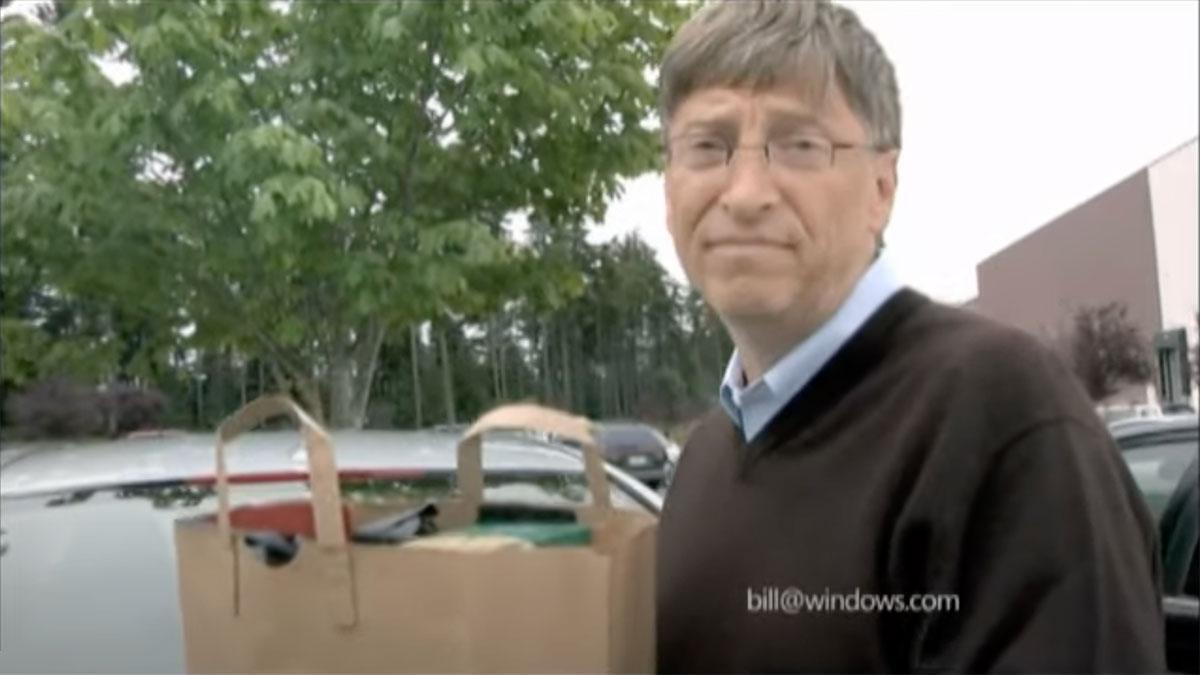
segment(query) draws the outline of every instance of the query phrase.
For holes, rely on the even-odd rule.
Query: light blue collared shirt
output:
[[[881,255],[866,271],[847,298],[834,314],[812,334],[798,344],[756,381],[743,387],[744,374],[739,353],[735,350],[729,361],[720,389],[720,402],[748,442],[752,441],[782,409],[889,298],[903,286],[888,262],[885,255]]]

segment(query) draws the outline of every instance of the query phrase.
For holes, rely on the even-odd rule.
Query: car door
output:
[[[1122,455],[1157,521],[1162,559],[1163,604],[1168,668],[1173,672],[1200,673],[1197,636],[1200,632],[1200,598],[1198,594],[1200,523],[1200,488],[1197,468],[1200,464],[1200,430],[1189,428],[1149,430],[1119,439]]]
[[[1160,521],[1160,533],[1163,561],[1164,612],[1166,617],[1166,636],[1169,668],[1176,672],[1200,672],[1200,641],[1196,640],[1200,632],[1200,592],[1197,587],[1200,576],[1200,492],[1198,469],[1200,461],[1194,458],[1171,496]]]

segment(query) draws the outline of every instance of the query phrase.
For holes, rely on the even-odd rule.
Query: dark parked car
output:
[[[0,673],[71,672],[167,673],[184,671],[182,625],[178,601],[173,526],[175,519],[216,510],[213,486],[214,438],[211,434],[170,434],[109,441],[5,447],[0,464]],[[360,502],[437,499],[454,490],[456,434],[435,432],[363,431],[333,433],[344,499]],[[485,500],[553,505],[583,504],[590,500],[580,454],[570,448],[511,433],[484,437]],[[228,457],[233,505],[271,503],[307,496],[305,455],[296,432],[259,431],[246,434],[232,446]],[[632,477],[608,465],[607,470],[613,507],[659,513],[662,498]]]
[[[598,440],[602,447],[606,460],[641,480],[654,489],[660,488],[669,480],[673,464],[678,459],[678,450],[673,443],[655,428],[646,424],[631,422],[606,422],[598,425]]]
[[[1200,523],[1200,475],[1200,417],[1193,414],[1157,418],[1109,428],[1128,466],[1158,523],[1162,564],[1168,667],[1175,672],[1200,672],[1199,642],[1200,628],[1200,592],[1197,587],[1200,576]]]

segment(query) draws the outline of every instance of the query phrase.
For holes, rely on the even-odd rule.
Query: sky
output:
[[[941,0],[918,2],[861,0],[845,2],[877,37],[895,66],[901,94],[903,146],[896,203],[886,234],[890,260],[906,283],[944,302],[961,302],[976,296],[975,266],[986,258],[1197,136],[1200,50],[1198,2],[1186,0],[1119,2],[1113,0],[1056,2],[1022,0],[953,2]],[[595,242],[636,231],[657,251],[660,262],[679,281],[685,280],[666,229],[661,176],[655,173],[626,182],[624,195],[610,206],[604,222],[590,235]]]
[[[886,235],[888,257],[906,283],[944,302],[961,302],[976,296],[976,264],[1197,136],[1200,113],[1200,3],[1193,0],[1080,1],[1018,0],[843,0],[878,38],[895,66],[901,92],[903,147],[899,163],[899,191]],[[656,250],[660,262],[675,280],[686,282],[665,227],[661,174],[649,174],[624,182],[622,196],[611,203],[603,222],[594,224],[588,239],[598,243],[635,231]],[[132,76],[128,68],[109,63],[104,70],[119,81]],[[524,228],[516,217],[515,234]]]

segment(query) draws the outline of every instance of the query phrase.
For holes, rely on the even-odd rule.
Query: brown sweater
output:
[[[1152,520],[1117,450],[1070,372],[1032,337],[935,302],[907,288],[893,296],[748,446],[723,410],[715,407],[691,435],[667,498],[659,529],[658,654],[660,672],[802,672],[935,671],[1136,672],[1165,670],[1157,540]],[[854,601],[825,594],[920,594],[956,594],[959,609],[929,612],[780,610],[788,588],[852,606]]]

